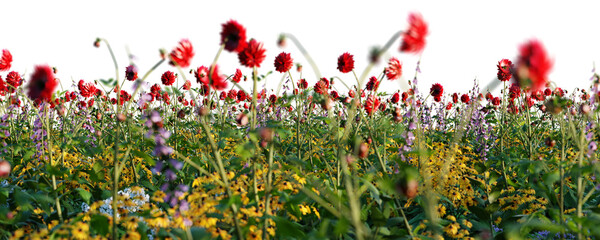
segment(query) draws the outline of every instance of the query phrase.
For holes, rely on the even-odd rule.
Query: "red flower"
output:
[[[277,96],[275,94],[271,94],[269,98],[269,100],[273,105],[277,100]]]
[[[421,15],[417,13],[411,13],[408,20],[409,22],[409,28],[404,32],[403,37],[402,43],[400,49],[401,52],[405,52],[418,53],[422,52],[425,46],[426,42],[425,38],[428,33],[428,28],[427,24],[423,19]]]
[[[365,104],[364,107],[367,112],[368,115],[370,115],[374,113],[377,109],[379,107],[380,103],[379,99],[372,95],[370,95],[367,99]]]
[[[161,88],[159,84],[154,84],[151,88],[151,93],[155,94],[156,95],[160,94]]]
[[[170,57],[171,59],[170,63],[173,67],[176,64],[181,67],[184,68],[188,67],[194,55],[193,47],[191,43],[188,39],[182,39],[179,43],[179,45],[170,53]]]
[[[329,88],[329,82],[326,78],[322,78],[315,84],[314,88],[315,92],[319,93],[320,94],[326,94]]]
[[[300,79],[297,85],[298,85],[298,87],[302,89],[306,89],[308,86],[308,84],[306,80],[304,79]]]
[[[366,89],[370,91],[376,91],[378,88],[380,83],[375,76],[371,76],[373,77],[370,77],[369,81],[366,86]]]
[[[260,65],[264,60],[266,56],[265,53],[266,50],[263,47],[263,43],[259,42],[252,38],[245,49],[238,53],[238,57],[240,64],[249,68],[260,67]]]
[[[17,88],[23,83],[21,76],[16,72],[15,71],[11,71],[7,76],[6,79],[7,84],[8,82],[8,90],[10,93],[14,93],[16,89]]]
[[[12,61],[12,56],[10,52],[6,49],[5,49],[3,50],[2,51],[2,55],[0,59],[0,71],[6,71],[10,69]]]
[[[492,101],[492,104],[496,106],[500,105],[501,101],[502,100],[498,97],[494,97]]]
[[[391,101],[393,103],[398,103],[400,98],[400,94],[397,92],[392,96]]]
[[[347,52],[343,54],[338,58],[338,65],[337,69],[343,73],[347,73],[353,70],[354,68],[354,62],[353,55],[352,55]]]
[[[175,81],[176,76],[175,75],[174,73],[170,71],[165,71],[161,77],[161,81],[164,85],[168,86],[172,85]]]
[[[94,84],[92,83],[86,83],[82,80],[81,79],[78,83],[78,88],[80,92],[81,95],[85,98],[91,97],[96,92],[96,88]]]
[[[443,86],[441,84],[437,83],[435,85],[434,83],[430,89],[430,91],[431,95],[435,98],[438,98],[442,96],[443,92]],[[435,100],[438,102],[440,101]]]
[[[138,78],[137,73],[137,67],[134,65],[128,65],[130,66],[126,67],[126,73],[125,71],[126,78],[127,80],[132,81],[136,80]]]
[[[58,81],[54,77],[52,69],[49,66],[45,65],[43,66],[36,66],[36,67],[29,81],[27,94],[29,98],[37,102],[41,102],[42,101],[46,102],[50,102],[54,91],[58,84]]]
[[[458,94],[456,93],[455,92],[452,96],[453,103],[457,103],[458,101]]]
[[[214,89],[218,90],[222,90],[226,88],[227,88],[227,84],[226,77],[223,75],[219,74],[219,72],[218,65],[214,65],[214,67],[212,71],[212,74],[210,78],[211,81],[209,85]]]
[[[397,58],[393,57],[389,59],[388,66],[389,67],[385,68],[385,72],[387,79],[391,80],[395,80],[400,78],[402,74],[402,64]]]
[[[245,92],[241,90],[239,92],[238,90],[237,97],[238,101],[242,101],[246,100],[247,96]]]
[[[236,71],[233,77],[232,76],[232,81],[236,83],[239,83],[240,82],[242,77],[242,73],[240,69],[236,69]]]
[[[230,99],[236,99],[237,97],[237,91],[235,89],[231,89],[227,94],[227,97]]]
[[[191,82],[190,80],[186,80],[186,81],[183,86],[183,89],[186,90],[190,90],[191,88]]]
[[[529,88],[534,91],[538,90],[546,86],[547,76],[552,67],[553,62],[549,57],[543,45],[537,40],[530,40],[530,41],[520,46],[520,53],[515,74],[515,79],[521,88]]]
[[[224,49],[230,52],[235,52],[240,53],[246,46],[246,29],[240,24],[234,20],[229,20],[228,22],[222,25],[222,30],[220,34],[221,36],[221,44],[225,45]]]
[[[564,95],[564,91],[560,88],[555,88],[554,93],[554,95],[561,97]],[[8,77],[7,80],[8,82]]]
[[[513,65],[511,61],[507,59],[502,59],[502,60],[498,62],[497,67],[498,69],[497,76],[500,81],[508,81],[511,77],[511,71],[513,67]]]
[[[279,54],[275,59],[274,65],[277,71],[284,73],[288,71],[292,68],[293,64],[293,58],[292,60],[291,55],[292,54],[283,52]]]
[[[512,99],[514,99],[520,96],[521,94],[521,89],[518,84],[514,83],[513,83],[509,89],[509,97]]]
[[[4,96],[7,91],[6,83],[4,81],[0,75],[0,95]]]
[[[195,76],[198,84],[199,83],[200,83],[208,85],[210,80],[208,79],[209,72],[208,68],[204,66],[199,66],[195,72]]]
[[[337,91],[333,90],[332,90],[329,95],[330,95],[333,100],[337,100],[335,99],[339,98],[339,95]]]
[[[552,90],[550,88],[546,88],[544,91],[544,95],[546,96],[550,96],[552,94]]]
[[[463,94],[461,97],[461,102],[468,104],[470,100],[470,98],[467,94]]]
[[[448,104],[446,106],[446,110],[451,110],[451,109],[453,105],[453,103],[452,102],[448,102]]]
[[[402,102],[406,102],[406,101],[408,97],[408,93],[407,92],[403,92],[402,95]]]

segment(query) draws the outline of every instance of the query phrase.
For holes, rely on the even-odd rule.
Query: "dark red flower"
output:
[[[314,88],[315,92],[319,93],[320,94],[326,94],[329,88],[329,82],[326,78],[322,78],[315,84]]]
[[[502,100],[498,97],[494,97],[492,101],[492,104],[496,106],[500,105],[501,101]]]
[[[453,103],[452,102],[448,102],[448,104],[447,104],[445,109],[447,110],[451,110],[451,109],[453,105]]]
[[[2,51],[2,55],[0,59],[0,71],[6,71],[10,69],[11,67],[12,60],[12,56],[10,52],[6,49],[3,49]]]
[[[500,81],[506,81],[510,80],[512,73],[511,75],[512,68],[513,70],[513,65],[511,61],[507,59],[502,59],[502,60],[498,62],[497,67],[498,69],[497,76]]]
[[[240,53],[246,46],[246,29],[240,24],[234,20],[230,20],[222,25],[222,30],[220,34],[221,36],[221,44],[225,45],[224,49],[230,52],[235,52]]]
[[[271,94],[269,97],[269,103],[270,101],[273,105],[277,100],[277,96],[275,94]]]
[[[354,62],[353,55],[352,55],[347,52],[339,56],[338,61],[337,68],[339,71],[343,73],[347,73],[353,70],[354,68]]]
[[[239,83],[240,82],[242,77],[242,73],[240,69],[236,69],[236,71],[232,78],[232,81],[236,83]]]
[[[137,73],[138,71],[136,66],[134,65],[129,65],[126,69],[125,75],[127,80],[132,81],[136,80],[138,78]]]
[[[521,88],[528,89],[535,91],[540,89],[546,86],[548,75],[552,67],[553,61],[549,57],[543,45],[539,41],[534,39],[520,46],[519,50],[520,54],[518,60],[517,67],[514,75],[516,82]]]
[[[186,81],[183,86],[183,89],[186,90],[190,90],[191,88],[191,82],[190,80],[186,80]]]
[[[403,38],[402,43],[400,49],[401,52],[405,52],[418,53],[422,52],[425,46],[426,42],[425,38],[428,33],[428,28],[427,24],[423,19],[421,15],[417,13],[411,13],[408,18],[409,24],[409,28],[403,34]]]
[[[408,93],[407,92],[403,92],[402,95],[402,102],[406,102],[406,101],[408,97]]]
[[[266,50],[263,47],[263,43],[259,42],[254,39],[251,39],[245,49],[238,53],[238,57],[240,64],[249,68],[260,67],[260,65],[264,60],[266,56],[265,53]]]
[[[53,70],[47,65],[41,66],[36,66],[34,72],[31,77],[29,81],[27,94],[29,98],[37,102],[50,102],[52,99],[52,95],[54,91],[58,84],[58,80],[54,78]]]
[[[165,71],[161,77],[161,81],[164,85],[169,86],[173,84],[175,82],[176,76],[173,72],[169,71]]]
[[[552,90],[550,88],[546,88],[544,91],[544,95],[546,96],[550,96],[552,94]]]
[[[555,88],[554,93],[554,95],[561,97],[564,95],[564,91],[560,88]],[[7,81],[8,83],[8,79],[7,77]]]
[[[230,99],[236,99],[237,97],[237,91],[234,89],[232,89],[228,91],[227,96]]]
[[[93,98],[91,99],[89,99],[87,104],[89,108],[93,107],[94,103],[95,102]]]
[[[391,99],[391,102],[394,103],[398,103],[400,98],[400,94],[397,92],[395,93],[394,93]]]
[[[292,68],[293,64],[293,58],[292,60],[291,55],[292,54],[283,52],[279,54],[275,59],[274,65],[277,71],[284,73],[288,71]]]
[[[80,92],[81,95],[85,98],[91,97],[91,96],[95,94],[96,90],[96,88],[94,84],[92,83],[86,83],[82,80],[81,79],[78,83],[78,88]]]
[[[461,97],[461,102],[468,104],[470,102],[470,98],[467,94],[463,94]]]
[[[246,100],[247,96],[247,94],[243,91],[241,90],[237,92],[237,97],[238,101],[242,101]]]
[[[297,85],[298,85],[298,87],[302,89],[306,89],[308,86],[308,84],[306,80],[304,79],[300,79]]]
[[[430,92],[433,97],[438,97],[438,98],[442,96],[443,92],[443,86],[441,84],[437,83],[435,85],[434,83],[430,89]],[[439,102],[438,100],[437,102]]]
[[[355,97],[355,93],[354,90],[350,89],[348,92],[348,94],[350,98],[354,98]]]
[[[367,83],[366,88],[367,90],[372,91],[376,91],[378,88],[380,83],[375,76],[372,76]]]
[[[452,98],[453,103],[458,103],[458,98],[459,100],[458,93],[453,93]]]
[[[173,66],[176,64],[182,68],[185,68],[189,66],[192,58],[193,58],[194,54],[193,46],[192,46],[191,42],[187,39],[182,39],[179,43],[179,44],[175,49],[174,48],[170,54],[170,59],[171,59],[169,63]]]
[[[393,57],[389,59],[388,66],[389,67],[385,68],[385,72],[387,79],[391,80],[395,80],[400,78],[402,74],[402,64],[397,58]]]
[[[224,100],[228,97],[227,96],[226,92],[222,91],[219,96],[220,100]]]
[[[160,94],[161,88],[159,84],[154,84],[151,88],[151,93],[155,94],[156,95]]]
[[[16,89],[17,88],[22,85],[23,80],[19,74],[20,73],[14,72],[16,71],[11,71],[6,77],[6,82],[8,85],[8,90],[10,93],[14,93]]]
[[[509,89],[509,97],[512,99],[516,99],[514,98],[520,97],[521,93],[521,88],[515,83],[513,83]]]

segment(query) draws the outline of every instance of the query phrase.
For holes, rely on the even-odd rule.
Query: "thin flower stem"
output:
[[[265,189],[265,199],[264,204],[265,208],[263,216],[264,214],[265,218],[264,220],[263,229],[263,238],[268,240],[268,236],[267,229],[269,225],[268,217],[266,217],[267,216],[271,214],[270,204],[270,200],[272,188],[272,182],[273,184],[272,177],[273,173],[272,172],[273,165],[274,151],[274,143],[271,143],[270,146],[268,159],[267,174],[267,181]]]
[[[44,111],[46,112],[46,119],[45,123],[47,132],[46,137],[47,135],[48,152],[50,159],[50,163],[54,168],[55,164],[53,158],[53,146],[52,142],[50,138],[51,135],[50,120],[48,108],[45,107]],[[61,223],[65,222],[62,215],[62,211],[60,202],[57,191],[56,175],[52,174],[52,181],[53,189],[55,193],[55,203],[57,210],[58,215]]]
[[[105,43],[109,51],[115,67],[116,77],[117,82],[119,79],[119,71],[117,61],[112,49],[109,43],[106,39],[102,38],[100,39]]]
[[[297,47],[309,63],[315,74],[316,79],[320,79],[321,78],[321,74],[316,64],[310,55],[307,51],[294,35],[289,33],[285,33],[281,34],[291,39],[292,41]]]

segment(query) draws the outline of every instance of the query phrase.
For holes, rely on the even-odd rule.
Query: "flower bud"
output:
[[[369,147],[367,143],[361,142],[359,146],[358,153],[359,158],[366,158],[368,155],[369,151]]]
[[[120,113],[117,115],[117,120],[120,122],[124,122],[127,118],[124,114]]]
[[[4,178],[8,177],[11,171],[11,166],[9,162],[4,160],[0,160],[0,178]]]
[[[241,113],[237,115],[236,120],[237,124],[240,126],[246,126],[244,125],[248,124],[249,120],[246,114],[242,113]]]

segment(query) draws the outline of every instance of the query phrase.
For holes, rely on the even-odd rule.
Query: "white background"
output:
[[[248,36],[265,43],[267,57],[260,69],[261,74],[273,69],[274,57],[282,51],[290,52],[295,61],[304,64],[304,76],[312,86],[316,80],[307,62],[290,42],[284,50],[275,45],[280,32],[289,32],[297,36],[316,61],[323,75],[327,77],[340,76],[347,82],[355,82],[352,74],[342,74],[336,69],[337,57],[346,51],[355,55],[357,75],[366,67],[369,49],[375,45],[382,45],[397,31],[407,29],[407,15],[413,11],[420,12],[428,23],[430,32],[422,57],[419,87],[428,90],[432,83],[440,82],[447,92],[465,92],[472,88],[473,81],[476,77],[482,86],[496,80],[496,63],[503,58],[514,59],[518,52],[518,46],[533,37],[541,40],[555,61],[550,77],[558,86],[571,90],[576,87],[589,87],[594,62],[600,65],[600,22],[598,5],[593,2],[572,2],[561,4],[548,1],[360,1],[300,1],[170,1],[161,3],[153,1],[60,1],[24,1],[4,2],[0,11],[0,49],[10,49],[14,59],[12,69],[28,78],[35,64],[48,64],[57,68],[63,87],[67,88],[75,81],[115,77],[114,68],[106,47],[94,48],[93,42],[97,36],[108,39],[116,53],[122,78],[128,62],[126,46],[134,56],[141,75],[159,60],[158,49],[163,48],[170,52],[181,38],[191,39],[196,54],[190,67],[210,64],[219,48],[221,25],[230,19],[235,19],[246,27]],[[400,53],[398,40],[384,57],[382,63],[392,56],[398,57],[404,64],[404,81],[413,78],[418,56]],[[252,70],[240,66],[235,54],[224,52],[219,62],[223,73],[232,74],[238,67],[248,76]],[[176,71],[166,63],[149,77],[150,82],[159,82],[160,76],[166,70]],[[275,73],[267,79],[268,88],[274,89],[282,75]],[[379,89],[390,92],[399,87],[399,83],[386,81]],[[380,64],[370,75],[376,75],[386,64]],[[339,90],[345,88],[336,84]]]

